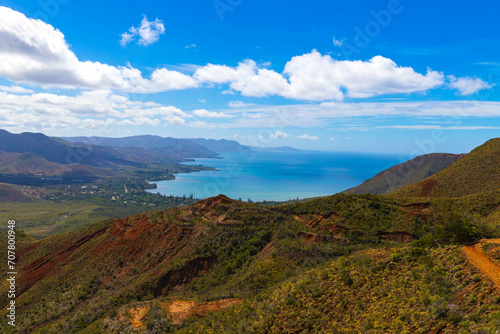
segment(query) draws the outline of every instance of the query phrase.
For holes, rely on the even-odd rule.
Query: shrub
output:
[[[455,215],[450,215],[441,218],[440,221],[437,222],[435,230],[433,234],[439,240],[443,242],[450,243],[461,243],[473,241],[478,235],[476,226],[469,220],[463,217]]]
[[[393,262],[397,262],[401,261],[402,257],[402,254],[398,252],[391,254],[391,261]]]

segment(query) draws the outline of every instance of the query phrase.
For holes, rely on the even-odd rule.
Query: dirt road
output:
[[[500,239],[483,239],[478,243],[472,246],[463,246],[462,248],[468,260],[475,266],[484,274],[492,280],[496,286],[500,288],[500,267],[488,258],[483,252],[481,248],[484,244],[491,243],[496,243],[500,244]]]

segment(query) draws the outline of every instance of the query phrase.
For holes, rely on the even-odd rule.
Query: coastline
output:
[[[197,198],[202,199],[223,194],[234,199],[252,200],[256,202],[267,201],[285,201],[331,195],[360,184],[380,171],[401,162],[397,156],[393,155],[361,154],[357,153],[304,151],[296,152],[270,152],[260,151],[248,153],[225,152],[221,159],[196,159],[196,163],[201,164],[208,168],[199,171],[205,173],[175,173],[174,182],[155,182],[156,188],[147,191],[159,193],[165,196],[188,196],[192,194]]]

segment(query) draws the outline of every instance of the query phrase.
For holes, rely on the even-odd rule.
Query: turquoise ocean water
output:
[[[221,153],[222,159],[200,159],[186,164],[202,165],[216,168],[220,171],[206,171],[176,174],[176,180],[155,182],[159,188],[149,191],[165,195],[186,196],[192,195],[197,198],[201,199],[223,194],[234,199],[251,200],[255,201],[270,200],[281,201],[291,199],[331,195],[349,188],[356,186],[381,171],[406,160],[399,156],[389,155],[350,153],[316,152],[257,152],[255,153]]]

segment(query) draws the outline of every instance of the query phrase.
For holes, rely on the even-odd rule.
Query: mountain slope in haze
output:
[[[31,133],[13,134],[4,130],[0,130],[0,149],[8,153],[14,152],[19,153],[26,153],[33,152],[38,154],[51,162],[63,164],[67,164],[69,157],[77,154],[75,147],[68,145],[63,142],[52,139],[40,133]]]
[[[367,193],[374,194],[385,194],[424,179],[435,174],[462,158],[464,154],[433,153],[420,156],[403,163],[394,166],[379,173],[372,178],[365,181],[359,186],[346,190],[342,193],[351,194],[363,194]]]
[[[70,183],[95,180],[97,178],[107,178],[109,179],[134,176],[129,167],[117,169],[98,167],[90,165],[77,163],[69,164],[61,164],[48,161],[38,153],[31,152],[25,153],[18,153],[14,152],[8,153],[0,150],[0,182],[5,182],[11,184],[37,186],[52,185],[60,183]],[[3,196],[0,202],[15,202],[15,199],[24,199],[25,196]]]
[[[62,173],[69,170],[68,165],[64,165],[47,161],[47,160],[37,153],[30,152],[26,153],[18,153],[14,152],[8,153],[0,150],[0,174],[18,174],[16,173],[26,174],[55,175]]]
[[[40,133],[29,133],[13,134],[4,130],[0,130],[0,150],[9,153],[35,153],[50,162],[65,165],[73,164],[75,163],[107,168],[121,165],[135,167],[141,167],[146,165],[141,161],[128,160],[126,156],[118,151],[109,147],[97,146],[84,146],[72,144],[59,139],[54,139]]]
[[[458,197],[499,190],[500,186],[500,138],[495,138],[476,148],[459,160],[436,174],[421,181],[402,188],[391,193],[390,195],[412,197]]]
[[[148,135],[142,135],[140,136],[134,136],[119,138],[93,137],[62,137],[62,139],[72,143],[81,143],[102,146],[108,146],[118,148],[132,147],[148,149],[166,154],[172,158],[213,158],[217,157],[217,154],[203,146],[186,139],[166,138],[158,136]]]
[[[223,139],[218,140],[210,139],[196,138],[194,139],[188,139],[193,142],[205,147],[212,151],[217,152],[234,152],[238,153],[243,152],[253,152],[254,150],[250,147],[241,144],[236,141]]]
[[[24,186],[20,186],[11,184],[4,183],[0,183],[0,202],[30,202],[34,201],[38,199],[46,193],[38,189]]]

